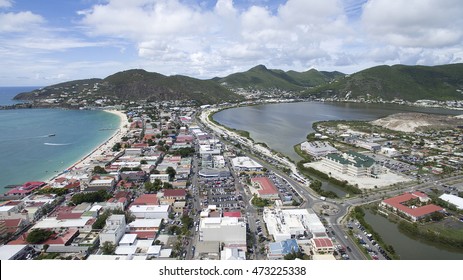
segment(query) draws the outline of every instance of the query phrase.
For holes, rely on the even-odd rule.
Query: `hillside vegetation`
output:
[[[189,77],[177,75],[175,76],[167,76],[157,73],[151,73],[144,70],[136,69],[116,73],[103,79],[97,79],[79,80],[62,83],[46,87],[42,89],[17,95],[14,99],[26,100],[30,100],[50,98],[56,98],[60,96],[65,96],[71,98],[86,97],[94,99],[97,98],[109,98],[114,100],[129,101],[137,101],[141,100],[154,101],[179,100],[187,100],[194,101],[198,104],[219,103],[227,101],[237,101],[242,100],[242,97],[221,86],[210,80],[201,80]]]
[[[459,100],[463,99],[463,64],[451,64],[449,65],[435,66],[431,67],[425,66],[407,66],[401,65],[373,67],[342,78],[333,83],[324,85],[307,91],[303,96],[316,95],[321,97],[356,98],[362,97],[366,99],[381,99],[386,100],[401,99],[409,101],[414,101],[422,99],[439,100]]]
[[[286,71],[275,69],[268,69],[262,65],[258,65],[245,72],[235,73],[223,78],[214,78],[213,80],[222,85],[228,88],[236,89],[239,88],[247,88],[264,90],[269,89],[277,89],[291,91],[302,91],[308,88],[326,84],[339,77],[343,77],[344,74],[337,72],[322,72],[312,69],[305,72]]]

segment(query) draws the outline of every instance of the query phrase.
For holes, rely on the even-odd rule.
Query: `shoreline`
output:
[[[112,148],[116,143],[121,141],[122,137],[126,135],[128,131],[128,119],[126,115],[122,111],[114,110],[102,110],[102,111],[118,116],[120,120],[119,126],[115,132],[108,138],[101,143],[97,144],[89,153],[87,153],[72,165],[66,168],[61,172],[45,179],[44,181],[48,184],[52,183],[55,179],[72,170],[78,169],[82,169],[98,156]]]

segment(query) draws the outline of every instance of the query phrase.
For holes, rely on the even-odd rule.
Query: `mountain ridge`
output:
[[[282,92],[290,92],[289,96],[300,98],[327,98],[371,100],[389,100],[400,99],[408,101],[415,101],[421,99],[428,99],[441,101],[452,100],[463,100],[463,63],[432,66],[380,65],[347,75],[337,71],[328,72],[312,69],[302,72],[290,70],[269,69],[263,65],[258,65],[246,71],[231,74],[225,77],[216,77],[212,79],[203,80],[181,75],[166,76],[162,74],[141,69],[131,69],[112,74],[103,79],[96,78],[71,81],[48,86],[41,89],[19,94],[13,99],[33,100],[56,99],[65,100],[74,106],[78,105],[84,97],[91,100],[110,99],[113,105],[123,101],[137,101],[141,100],[152,101],[187,100],[197,104],[207,104],[240,101],[245,98],[235,93],[241,91],[245,94],[249,91],[271,92],[276,97],[283,96]]]

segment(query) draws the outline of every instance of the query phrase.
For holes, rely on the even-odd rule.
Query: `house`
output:
[[[34,182],[27,182],[21,186],[19,186],[5,193],[4,196],[21,198],[25,197],[29,195],[35,190],[41,187],[46,185],[46,183],[44,182],[38,182],[32,181]]]
[[[129,182],[138,183],[142,183],[146,181],[146,173],[143,171],[125,171],[120,174],[122,180]]]
[[[128,231],[132,234],[136,234],[138,239],[154,239],[157,234],[158,233],[162,223],[162,219],[137,219],[129,224],[128,225]]]
[[[159,193],[158,192],[158,196],[161,198],[177,201],[182,201],[186,199],[186,190],[184,189],[166,189]]]
[[[9,219],[7,220],[0,220],[0,223],[4,225],[5,231],[5,233],[8,233],[13,235],[23,228],[29,224],[23,219]]]
[[[163,182],[169,182],[169,174],[165,173],[163,174],[151,174],[149,178],[151,183],[154,183],[156,179],[158,179],[162,181]]]
[[[398,214],[401,214],[415,222],[424,218],[436,212],[443,212],[444,209],[436,205],[428,203],[432,200],[428,196],[421,192],[415,191],[417,192],[405,193],[398,196],[383,200],[380,204],[380,206],[386,209],[394,212]]]
[[[268,248],[268,253],[267,255],[268,259],[283,259],[285,255],[295,252],[299,252],[300,250],[298,245],[295,239],[286,239],[288,240],[284,240],[277,242],[269,243]]]
[[[224,247],[222,251],[220,253],[220,259],[223,260],[246,260],[246,252],[243,250],[239,248],[236,248]]]
[[[95,223],[96,219],[90,216],[89,218],[88,216],[82,217],[82,213],[72,213],[65,216],[65,217],[61,216],[55,217],[48,217],[43,219],[39,221],[32,227],[33,229],[37,228],[44,229],[58,230],[63,228],[66,229],[76,229],[87,232],[92,230],[92,225]]]
[[[106,224],[105,226],[100,233],[99,237],[100,239],[100,246],[102,246],[104,242],[110,242],[116,245],[118,245],[123,235],[125,234],[126,226],[125,216],[123,215],[112,215],[106,220]]]
[[[29,216],[27,210],[24,209],[25,205],[23,201],[17,200],[13,200],[15,201],[9,201],[5,202],[0,205],[0,220],[15,219],[25,219],[28,223],[29,221]]]
[[[312,250],[317,253],[325,253],[332,254],[334,251],[334,247],[333,243],[331,239],[324,237],[326,238],[312,238],[310,241]]]
[[[114,186],[115,186],[116,182],[114,178],[109,176],[94,176],[90,181],[85,191],[93,191],[104,190],[109,191],[113,190]]]
[[[144,194],[135,199],[131,205],[159,205],[159,200],[158,202],[157,194]]]
[[[152,219],[168,219],[168,216],[171,211],[171,206],[169,205],[132,205],[129,209],[135,217],[139,218]]]

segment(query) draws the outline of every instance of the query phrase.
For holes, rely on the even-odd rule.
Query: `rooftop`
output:
[[[278,194],[278,191],[274,184],[272,183],[268,177],[255,177],[257,178],[252,178],[251,181],[254,182],[258,183],[262,189],[257,191],[261,195],[275,194]]]
[[[383,203],[387,204],[396,208],[403,212],[404,212],[414,217],[419,217],[439,211],[444,209],[434,204],[430,204],[419,207],[413,208],[403,205],[403,203],[413,199],[420,198],[427,198],[426,194],[419,192],[414,192],[412,193],[405,193],[401,195],[384,200],[383,199]]]

